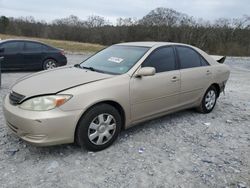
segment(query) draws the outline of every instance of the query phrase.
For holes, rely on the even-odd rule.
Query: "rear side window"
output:
[[[4,53],[16,53],[22,51],[23,47],[23,45],[24,43],[20,41],[14,41],[16,42],[12,41],[14,42],[8,42],[3,44],[2,47],[3,49],[4,47]]]
[[[176,47],[176,50],[177,48],[180,64],[180,68],[183,69],[197,67],[201,66],[201,58],[199,54],[190,48],[184,47],[178,47],[180,46]]]
[[[150,54],[148,58],[146,59],[142,65],[142,67],[153,67],[155,68],[157,73],[162,72],[174,70],[176,69],[175,57],[173,48],[171,47],[162,47],[164,48],[160,48]]]
[[[55,51],[56,49],[52,47],[44,45],[44,47],[43,45],[44,50],[49,51]]]
[[[206,60],[203,59],[205,58],[200,57],[201,61],[201,66],[208,66],[209,65]]]
[[[30,42],[25,42],[25,49],[24,47],[25,51],[34,52],[38,52],[43,50],[43,45],[39,44],[40,43]]]

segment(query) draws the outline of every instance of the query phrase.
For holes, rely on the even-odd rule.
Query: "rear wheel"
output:
[[[43,69],[46,70],[52,69],[57,67],[57,63],[56,60],[52,59],[48,59],[44,61],[43,65]]]
[[[214,108],[215,107],[218,96],[216,88],[214,86],[210,86],[207,90],[204,96],[203,97],[202,101],[199,107],[198,106],[198,111],[202,113],[210,113]]]
[[[106,104],[99,104],[101,105],[94,106],[83,115],[78,124],[78,126],[76,132],[76,140],[79,145],[86,148],[87,149],[93,151],[97,151],[102,150],[110,146],[116,139],[121,129],[121,118],[119,113],[113,106]]]

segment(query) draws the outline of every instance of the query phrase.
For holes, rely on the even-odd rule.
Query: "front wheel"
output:
[[[210,86],[207,90],[204,96],[203,97],[202,101],[199,107],[198,106],[198,111],[202,113],[210,113],[214,108],[216,104],[217,99],[217,95],[218,96],[216,88],[214,86]]]
[[[121,129],[121,117],[119,113],[113,106],[106,104],[99,104],[101,105],[94,106],[83,115],[80,120],[76,131],[76,141],[80,146],[92,151],[97,151],[102,150],[110,146],[116,139]]]
[[[43,69],[46,70],[52,69],[57,67],[57,62],[53,59],[48,59],[44,61],[43,65]]]

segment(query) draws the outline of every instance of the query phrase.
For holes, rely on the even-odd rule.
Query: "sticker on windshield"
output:
[[[121,63],[124,59],[116,57],[110,57],[108,60],[108,61],[116,63]]]

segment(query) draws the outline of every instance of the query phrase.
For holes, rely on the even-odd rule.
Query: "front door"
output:
[[[152,76],[136,77],[132,77],[130,83],[130,93],[131,113],[132,121],[137,121],[141,120],[146,117],[149,117],[156,114],[167,111],[176,107],[179,105],[180,79],[180,72],[177,68],[173,47],[162,47],[152,52],[142,65],[142,67],[154,67],[156,70],[156,74]]]
[[[20,69],[21,64],[23,60],[22,59],[22,53],[21,55],[23,48],[23,42],[19,41],[10,41],[3,43],[1,46],[2,49],[3,47],[3,51],[0,55],[4,57],[4,60],[1,65],[3,70],[10,69]]]

